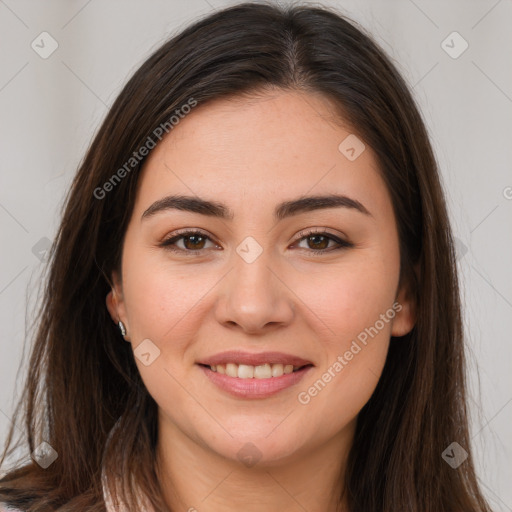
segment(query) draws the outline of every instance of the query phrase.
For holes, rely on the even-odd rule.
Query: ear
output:
[[[393,320],[391,335],[395,337],[400,337],[409,333],[413,328],[416,323],[417,317],[417,307],[413,285],[412,278],[405,280],[400,286],[396,296],[395,302],[397,305],[395,310],[396,314]],[[414,269],[414,273],[418,276],[419,267],[415,264]]]
[[[128,333],[130,332],[129,326],[127,318],[122,287],[121,281],[117,272],[113,270],[112,277],[113,287],[106,297],[106,305],[112,319],[117,326],[119,321],[122,321],[126,328],[127,334],[124,338],[125,340],[130,341]]]

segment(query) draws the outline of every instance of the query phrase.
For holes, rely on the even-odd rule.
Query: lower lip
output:
[[[199,365],[199,367],[214,384],[223,390],[236,397],[245,398],[266,398],[294,385],[301,381],[308,371],[314,367],[308,366],[294,372],[277,377],[272,377],[264,379],[258,379],[254,378],[248,379],[243,379],[222,374],[213,371],[208,367]]]

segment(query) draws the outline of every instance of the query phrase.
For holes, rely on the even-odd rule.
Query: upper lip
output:
[[[266,364],[275,364],[292,365],[296,367],[304,366],[313,363],[297,356],[280,352],[273,352],[251,353],[233,350],[219,353],[201,360],[199,364],[214,366],[215,365],[231,363],[239,364],[243,364],[255,366]]]

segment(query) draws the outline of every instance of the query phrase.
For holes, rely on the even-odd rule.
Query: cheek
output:
[[[167,264],[161,256],[157,259],[147,255],[136,254],[126,257],[125,266],[126,272],[123,276],[123,288],[130,328],[137,341],[146,338],[154,339],[156,343],[161,344],[175,332],[179,332],[190,322],[194,315],[194,310],[208,291],[214,287],[216,280],[213,272],[208,273],[197,271],[193,271],[185,265],[181,267],[175,264]]]
[[[392,321],[395,313],[388,300],[388,294],[383,294],[379,297],[372,295],[366,296],[367,301],[359,302],[347,289],[341,293],[337,304],[329,304],[333,315],[329,325],[335,336],[330,332],[328,338],[322,339],[324,355],[322,363],[309,380],[303,383],[297,393],[297,402],[305,408],[303,418],[305,428],[318,429],[317,418],[322,418],[323,435],[334,435],[343,426],[353,421],[372,395],[380,378],[386,359],[389,346]]]
[[[329,329],[322,331],[326,334],[319,338],[324,354],[321,366],[312,378],[301,386],[297,399],[312,414],[305,417],[306,422],[314,422],[319,413],[334,432],[342,424],[347,424],[356,416],[372,395],[382,372],[388,352],[392,323],[397,311],[393,307],[399,272],[399,255],[389,253],[389,258],[382,258],[382,251],[368,251],[363,258],[359,254],[328,276],[318,274],[316,278],[309,279],[307,285],[303,282],[299,296],[303,296],[309,289],[309,306]]]
[[[200,325],[201,300],[215,284],[216,280],[198,272],[192,272],[184,266],[182,271],[178,266],[159,261],[147,254],[143,257],[140,250],[138,254],[127,255],[124,262],[126,270],[123,274],[123,289],[133,348],[135,352],[135,361],[142,379],[150,394],[163,410],[172,410],[185,408],[200,421],[200,411],[196,411],[194,405],[190,408],[189,395],[183,392],[183,383],[187,381],[188,376],[184,356],[197,337],[197,326]],[[137,357],[138,345],[149,340],[158,348],[156,359],[152,354],[150,364],[146,365]]]
[[[399,274],[399,259],[391,257],[383,258],[377,250],[366,250],[352,253],[341,263],[326,271],[316,272],[304,272],[288,281],[289,285],[316,316],[319,333],[325,333],[322,342],[337,349],[343,348],[347,340],[354,338],[364,329],[373,325],[387,309],[391,307],[394,301]],[[391,325],[386,324],[385,332],[390,333]]]
[[[366,271],[360,274],[353,269],[345,275],[339,271],[336,277],[318,279],[314,287],[309,283],[307,287],[310,291],[305,302],[315,314],[317,326],[312,326],[319,336],[318,340],[326,357],[321,360],[326,369],[337,361],[339,356],[345,356],[347,363],[343,374],[357,375],[362,367],[375,367],[378,373],[385,359],[391,331],[392,321],[395,315],[393,307],[394,289],[394,279],[390,285],[387,279],[377,280],[378,273]],[[302,292],[298,290],[298,296],[306,297],[306,289],[303,284]]]

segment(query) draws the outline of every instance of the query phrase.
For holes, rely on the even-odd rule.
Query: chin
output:
[[[268,430],[258,435],[249,436],[245,433],[238,436],[233,432],[233,437],[220,443],[210,444],[210,448],[220,456],[231,460],[248,468],[258,467],[256,468],[273,467],[289,463],[296,457],[299,457],[303,447],[301,440],[282,432],[278,435],[268,435]]]

